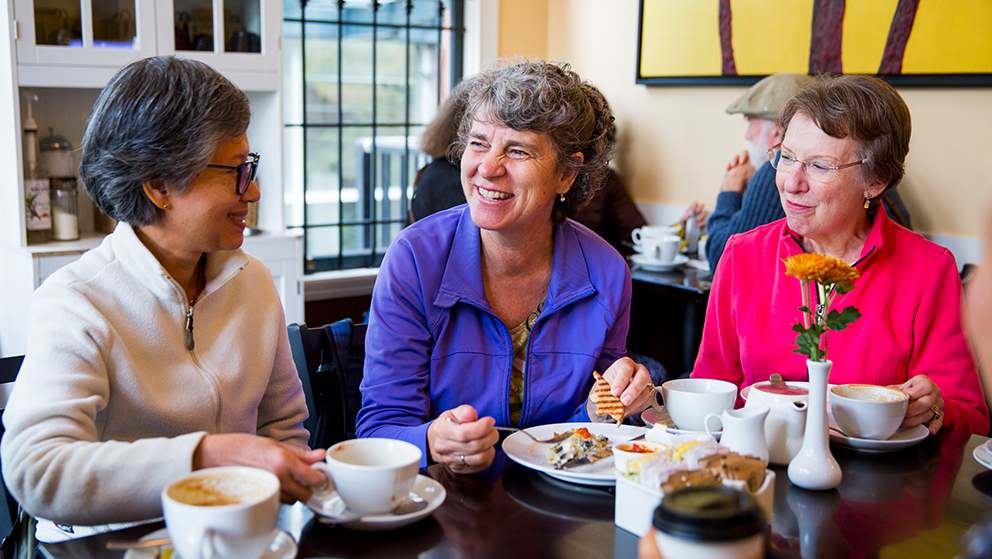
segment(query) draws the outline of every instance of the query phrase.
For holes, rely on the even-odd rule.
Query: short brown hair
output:
[[[835,138],[850,137],[858,143],[857,156],[868,161],[858,168],[862,178],[870,183],[885,183],[887,191],[897,185],[905,174],[904,164],[909,148],[911,132],[911,119],[908,107],[900,95],[891,85],[873,76],[852,74],[839,76],[819,75],[799,89],[793,98],[786,103],[779,114],[778,122],[783,130],[783,138],[787,136],[789,123],[797,113],[804,113],[826,134]]]
[[[464,151],[473,120],[489,121],[517,130],[525,130],[548,135],[554,148],[559,168],[576,171],[576,178],[562,201],[556,198],[552,215],[553,222],[558,223],[575,216],[580,208],[597,194],[604,184],[609,162],[613,155],[614,118],[608,103],[600,91],[573,72],[568,64],[531,60],[499,59],[494,66],[469,78],[462,84],[466,97],[466,107],[459,132],[459,141],[455,144],[454,155],[460,159]],[[577,162],[570,157],[579,151],[584,155],[583,162]]]

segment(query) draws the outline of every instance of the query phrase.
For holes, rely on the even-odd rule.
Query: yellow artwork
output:
[[[826,0],[641,0],[638,83],[680,84],[693,83],[751,83],[768,74],[782,72],[805,73],[860,73],[880,75],[899,85],[992,85],[992,0],[874,0],[866,1]]]

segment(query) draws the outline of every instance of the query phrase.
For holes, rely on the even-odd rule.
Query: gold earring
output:
[[[560,197],[560,200],[563,204],[565,201],[565,196],[563,192]]]
[[[869,196],[865,198],[864,206],[863,206],[865,210],[869,209],[870,205],[871,196]]]
[[[167,203],[162,206],[163,211],[164,210],[166,210],[170,208],[170,205]]]

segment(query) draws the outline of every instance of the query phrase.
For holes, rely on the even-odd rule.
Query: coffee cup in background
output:
[[[670,380],[661,385],[666,411],[679,429],[693,431],[705,431],[704,419],[710,413],[720,414],[724,411],[732,408],[736,400],[737,388],[733,383],[714,379],[687,378]]]
[[[645,225],[632,231],[632,239],[635,245],[641,245],[647,239],[660,239],[664,237],[673,235],[678,236],[678,228],[671,226],[653,226]]]
[[[668,235],[661,238],[659,242],[659,259],[663,262],[673,262],[678,254],[682,241],[682,239],[676,235]]]
[[[260,469],[245,467],[220,467],[200,470],[171,483],[162,490],[161,496],[166,526],[174,548],[183,559],[259,559],[279,533],[276,527],[279,510],[280,482],[274,474]]]
[[[862,384],[848,384],[832,387],[828,394],[832,415],[839,428],[847,436],[866,439],[885,440],[891,437],[899,428],[905,416],[908,406],[909,396],[900,390],[881,386]]]
[[[328,475],[328,480],[350,510],[365,515],[386,513],[398,506],[412,489],[417,477],[422,454],[418,447],[408,442],[393,439],[375,438],[364,438],[341,442],[329,448],[326,453],[325,463],[313,464]]]

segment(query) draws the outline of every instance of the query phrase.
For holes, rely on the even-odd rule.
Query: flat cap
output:
[[[778,112],[803,84],[810,80],[810,76],[803,74],[781,73],[769,75],[752,86],[739,98],[726,108],[726,112],[730,114],[742,114],[775,121]]]

